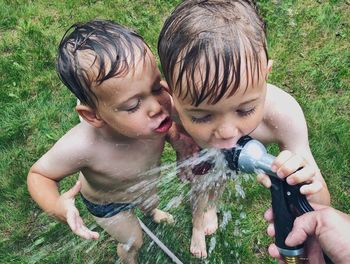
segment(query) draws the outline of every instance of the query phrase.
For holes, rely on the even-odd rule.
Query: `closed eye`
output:
[[[193,117],[192,115],[191,120],[194,123],[205,123],[210,121],[212,116],[209,113],[208,115],[201,117],[197,118],[199,117]]]
[[[254,106],[253,108],[252,108],[248,110],[239,110],[235,111],[240,115],[238,116],[245,117],[249,116],[255,113],[256,109]]]
[[[133,113],[135,112],[140,108],[141,104],[141,99],[139,99],[141,98],[137,99],[137,101],[136,105],[133,106],[126,109],[125,111],[127,111],[129,113]]]
[[[162,87],[164,86],[159,85],[161,86],[159,86],[156,88],[152,90],[152,94],[157,95],[161,94],[162,93],[164,88]]]

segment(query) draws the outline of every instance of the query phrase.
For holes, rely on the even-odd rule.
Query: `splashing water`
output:
[[[232,215],[230,211],[226,211],[225,213],[224,211],[223,218],[223,219],[220,225],[220,229],[225,229],[228,223],[232,218]]]
[[[253,177],[243,174],[238,176],[236,173],[228,169],[225,158],[221,151],[216,149],[207,149],[201,151],[198,156],[190,158],[179,163],[166,163],[160,166],[141,173],[139,176],[141,180],[136,184],[125,191],[131,194],[136,193],[140,196],[135,197],[135,203],[140,204],[145,208],[151,208],[160,201],[160,208],[174,213],[176,218],[176,213],[180,212],[181,216],[186,215],[186,218],[176,219],[176,223],[175,227],[154,225],[146,223],[160,240],[167,244],[167,238],[181,236],[190,237],[187,227],[191,224],[191,213],[188,208],[184,209],[189,203],[193,196],[201,192],[207,192],[211,190],[223,189],[226,181],[231,179],[234,185],[234,189],[230,190],[234,195],[237,200],[245,198],[245,193],[242,187],[242,183],[251,179]],[[93,256],[95,252],[99,251],[100,246],[114,240],[109,235],[105,236],[106,232],[100,229],[96,230],[97,225],[90,225],[89,228],[94,229],[100,233],[101,237],[99,241],[93,241],[75,239],[68,229],[66,235],[57,236],[57,243],[44,243],[45,241],[39,241],[37,245],[33,245],[28,251],[29,252],[35,249],[36,254],[31,257],[29,263],[40,263],[49,256],[52,250],[62,252],[66,251],[81,252],[85,254],[91,255],[89,263],[99,263],[99,259]],[[200,184],[194,184],[191,189],[189,184],[184,182],[180,182],[177,176],[185,170],[191,172],[191,168],[197,165],[209,161],[213,166],[205,175],[195,176],[194,181],[200,180]],[[227,227],[230,221],[234,221],[234,229],[230,231],[235,237],[240,238],[242,234],[240,227],[241,220],[245,218],[245,214],[242,206],[237,206],[240,213],[239,219],[234,220],[231,211],[224,211],[220,223],[220,230],[224,231]],[[172,261],[164,262],[165,257],[160,257],[159,254],[160,249],[154,245],[153,241],[150,241],[144,238],[146,242],[143,247],[143,251],[147,254],[157,254],[157,256],[151,256],[139,263],[155,263],[154,259],[160,259],[158,263],[170,263]],[[233,248],[238,248],[240,245],[238,239],[234,241],[223,241],[225,247],[229,247],[237,264],[241,261]],[[208,252],[209,256],[214,251],[217,244],[217,239],[214,234],[211,238],[208,247]],[[148,194],[156,185],[158,190],[158,195],[151,195],[146,198],[143,194]],[[163,177],[149,177],[161,173]],[[215,193],[218,197],[222,194],[220,190]],[[189,248],[190,240],[189,238],[186,248]],[[125,247],[130,247],[132,243],[130,242]],[[189,260],[183,259],[184,264]],[[88,217],[83,215],[84,220]],[[170,243],[169,247],[171,250],[172,246]],[[184,224],[187,228],[183,229]],[[181,254],[178,258],[182,259]],[[117,259],[116,253],[114,258]]]
[[[216,239],[213,235],[213,237],[211,237],[209,245],[208,254],[210,255],[214,249],[216,245]]]

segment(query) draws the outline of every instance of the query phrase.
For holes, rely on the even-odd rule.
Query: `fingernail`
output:
[[[275,172],[277,171],[277,166],[273,165],[272,164],[271,169],[274,173]]]
[[[295,180],[292,178],[288,177],[286,181],[287,181],[287,183],[291,185],[295,183]]]
[[[277,174],[280,178],[284,177],[284,173],[282,171],[278,171]]]

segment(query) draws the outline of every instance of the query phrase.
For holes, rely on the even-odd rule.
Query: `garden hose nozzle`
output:
[[[305,196],[299,192],[301,185],[290,185],[285,181],[279,178],[271,169],[271,165],[275,157],[267,153],[265,146],[258,141],[253,139],[249,136],[245,136],[240,139],[237,144],[238,146],[232,149],[225,149],[223,152],[228,163],[228,167],[232,170],[247,173],[255,173],[260,171],[269,176],[272,184],[270,189],[271,193],[273,214],[274,214],[275,237],[275,243],[278,248],[280,253],[288,264],[295,263],[299,263],[299,258],[304,252],[304,245],[302,244],[294,247],[290,247],[285,244],[285,240],[292,229],[295,218],[305,213],[313,210]]]

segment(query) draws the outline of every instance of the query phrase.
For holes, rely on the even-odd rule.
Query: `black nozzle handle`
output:
[[[285,240],[288,235],[292,229],[294,221],[296,217],[290,209],[288,202],[285,198],[285,181],[272,176],[270,178],[272,184],[270,188],[272,203],[272,207],[274,216],[275,238],[275,243],[279,250],[281,255],[288,256],[298,256],[302,254],[304,250],[303,244],[294,247],[290,247],[285,244]]]

